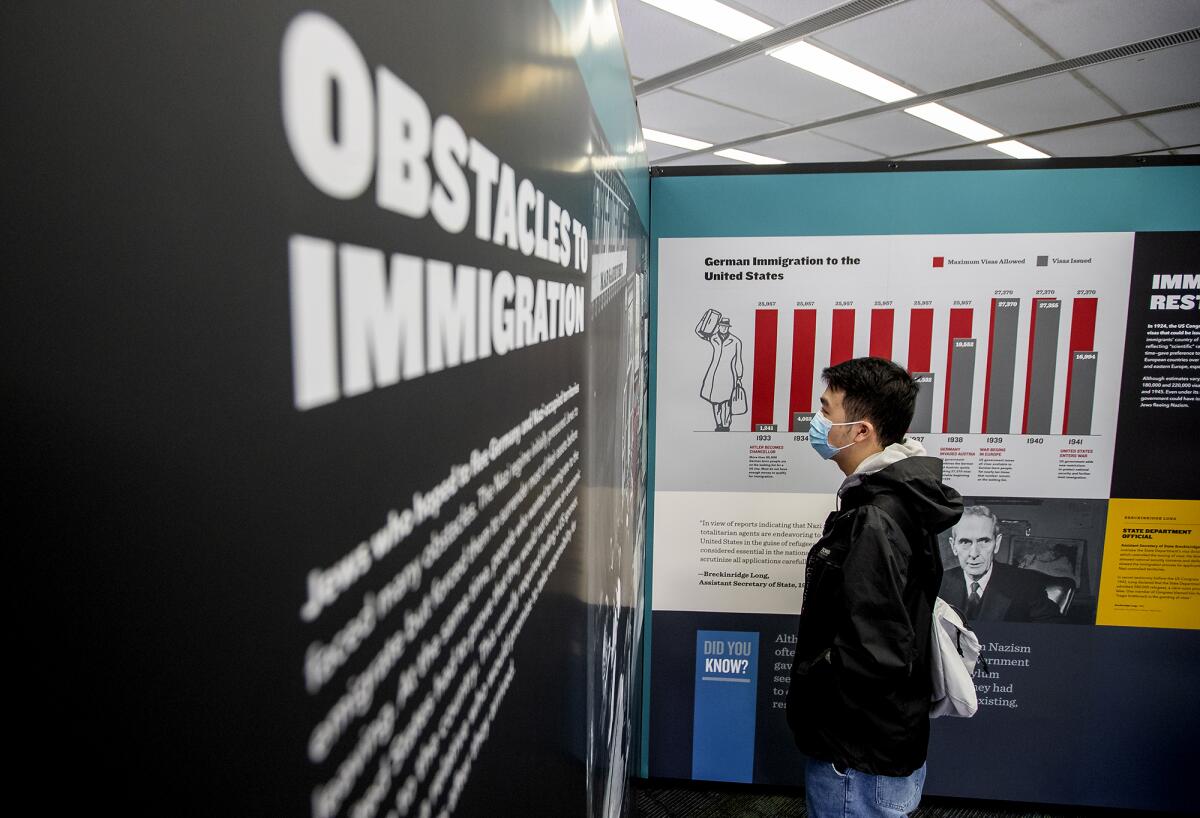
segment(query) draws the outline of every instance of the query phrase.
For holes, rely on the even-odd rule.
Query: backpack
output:
[[[945,715],[971,718],[978,710],[978,700],[972,674],[978,660],[987,671],[987,665],[980,655],[980,641],[974,632],[969,629],[955,608],[938,596],[933,607],[933,643],[931,653],[931,668],[933,687],[930,719]]]
[[[930,667],[932,687],[930,718],[945,716],[971,717],[978,711],[978,700],[972,674],[978,661],[986,672],[988,663],[980,656],[981,644],[977,636],[967,625],[963,616],[950,604],[938,596],[933,605]],[[915,541],[911,533],[918,530],[922,538],[930,535],[922,527],[918,526],[902,503],[891,494],[883,493],[873,497],[871,502],[891,516],[911,542]]]

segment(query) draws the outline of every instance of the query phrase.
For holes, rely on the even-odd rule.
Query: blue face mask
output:
[[[864,421],[833,423],[821,412],[817,412],[811,420],[809,433],[811,447],[825,460],[831,459],[836,453],[853,445],[855,442],[839,447],[835,447],[828,443],[828,433],[833,426],[846,425],[853,425]]]

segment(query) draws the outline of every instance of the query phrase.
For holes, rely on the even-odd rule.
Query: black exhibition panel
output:
[[[35,776],[47,809],[110,808],[124,814],[229,815],[614,814],[626,793],[637,672],[643,507],[644,321],[648,178],[621,42],[610,2],[269,3],[7,5],[2,14],[5,95],[3,369],[11,516],[13,649],[21,776]]]

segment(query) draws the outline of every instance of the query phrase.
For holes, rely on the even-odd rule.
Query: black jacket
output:
[[[957,522],[963,510],[960,494],[941,483],[941,460],[920,456],[897,461],[843,491],[840,510],[829,514],[822,538],[814,544],[808,558],[804,596],[786,712],[799,749],[808,756],[874,774],[909,775],[925,762],[928,744],[931,682],[929,669],[932,608],[943,574],[935,535]]]

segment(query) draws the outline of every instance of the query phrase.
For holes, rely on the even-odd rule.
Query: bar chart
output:
[[[1008,298],[992,298],[986,361],[986,384],[983,409],[983,432],[994,434],[1008,432],[1011,427],[1011,412],[1015,379],[1016,354],[1018,325],[1021,313],[1019,300]]]
[[[1070,356],[1067,362],[1066,393],[1064,417],[1062,433],[1068,435],[1090,435],[1093,404],[1095,396],[1097,354],[1094,344],[1098,299],[1094,297],[1074,299],[1070,341]]]
[[[754,336],[753,373],[751,399],[751,423],[753,429],[762,429],[766,427],[774,427],[774,408],[773,404],[776,380],[778,329],[778,309],[760,309],[755,312]]]
[[[797,417],[815,411],[822,369],[856,356],[871,355],[896,360],[910,370],[920,387],[910,430],[915,433],[970,434],[1091,435],[1099,354],[1095,342],[1099,297],[996,296],[989,299],[955,299],[950,306],[795,308],[782,318],[778,308],[756,310],[750,356],[753,362],[750,393],[751,431],[803,431]],[[855,330],[864,318],[866,334]],[[942,327],[935,343],[935,325]],[[1055,418],[1061,418],[1061,426],[1052,427]],[[902,334],[908,343],[897,344]]]
[[[1095,497],[1109,487],[1124,358],[1133,235],[1084,233],[878,236],[698,237],[664,239],[659,242],[655,379],[656,448],[674,453],[658,471],[663,486],[689,491],[798,492],[827,490],[827,475],[817,465],[806,434],[824,388],[823,369],[851,358],[870,355],[892,359],[912,374],[919,388],[909,431],[943,465],[945,477],[962,492],[1001,496]],[[715,313],[727,339],[717,346],[700,331]]]

